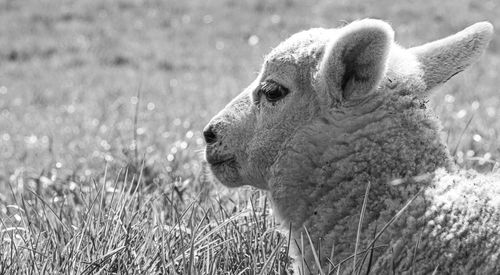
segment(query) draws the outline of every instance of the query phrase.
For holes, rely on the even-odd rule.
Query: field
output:
[[[387,20],[395,29],[397,42],[407,47],[444,37],[479,21],[488,20],[500,30],[500,4],[497,0],[417,1],[360,0],[348,1],[249,0],[245,1],[214,0],[210,1],[136,0],[99,1],[30,0],[26,1],[0,1],[0,274],[112,274],[116,273],[205,274],[278,274],[285,271],[289,263],[287,256],[288,237],[279,233],[264,194],[250,188],[230,190],[213,181],[202,162],[204,142],[200,131],[211,117],[253,80],[266,53],[281,41],[297,31],[313,27],[335,27],[356,19],[369,17]],[[444,125],[444,137],[459,166],[486,171],[496,170],[500,154],[500,95],[498,76],[500,71],[500,35],[496,35],[481,61],[437,91],[431,102]]]

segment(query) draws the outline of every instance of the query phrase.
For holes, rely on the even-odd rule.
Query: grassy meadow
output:
[[[256,0],[240,1],[218,0],[205,1],[141,0],[121,0],[113,1],[28,0],[24,1],[0,1],[0,274],[283,274],[289,266],[288,248],[294,241],[278,231],[265,195],[251,188],[227,189],[212,179],[202,161],[204,142],[201,135],[202,127],[256,76],[264,55],[281,41],[297,31],[313,27],[335,27],[356,19],[368,17],[384,19],[393,24],[399,44],[409,47],[450,35],[476,22],[488,20],[500,31],[500,4],[497,0],[415,1],[362,0],[340,1]],[[444,136],[457,161],[462,167],[488,171],[496,169],[500,154],[500,35],[497,34],[480,62],[452,80],[432,97],[432,106],[443,122]]]

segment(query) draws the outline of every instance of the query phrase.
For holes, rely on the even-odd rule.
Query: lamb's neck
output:
[[[432,118],[424,119],[427,113],[410,105],[407,112],[396,116],[388,112],[374,112],[347,122],[348,126],[342,125],[344,121],[340,118],[336,118],[319,120],[296,135],[285,152],[280,156],[272,169],[273,176],[270,187],[275,210],[285,224],[292,223],[292,230],[296,237],[307,228],[313,240],[323,239],[328,241],[320,246],[322,251],[330,251],[333,242],[335,242],[336,260],[352,255],[362,203],[368,181],[372,186],[368,200],[368,207],[364,220],[369,227],[383,226],[422,186],[418,184],[408,184],[397,186],[389,184],[391,180],[411,177],[434,171],[441,166],[447,168],[452,165],[446,148],[439,138],[439,126]]]

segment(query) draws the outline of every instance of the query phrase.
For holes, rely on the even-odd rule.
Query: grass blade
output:
[[[363,219],[364,221],[364,216],[366,211],[366,207],[368,199],[368,196],[371,185],[370,181],[368,181],[367,184],[363,201],[362,209],[360,215],[357,232],[354,255],[353,260],[352,272],[355,272],[356,270],[357,256],[359,244],[361,234]]]

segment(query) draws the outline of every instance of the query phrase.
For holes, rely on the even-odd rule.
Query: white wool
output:
[[[213,118],[206,130],[211,139],[206,149],[206,156],[214,175],[226,186],[252,185],[267,190],[273,204],[273,213],[286,228],[291,224],[293,238],[299,241],[307,229],[313,241],[300,248],[291,243],[291,254],[295,259],[296,272],[303,259],[312,273],[318,273],[312,250],[323,251],[319,256],[323,271],[329,270],[329,263],[339,263],[353,255],[355,243],[359,238],[358,251],[365,251],[357,257],[356,268],[365,271],[369,268],[375,274],[428,274],[436,270],[442,273],[457,273],[500,274],[500,235],[500,175],[483,175],[473,171],[457,171],[444,143],[440,138],[441,125],[427,104],[427,97],[432,90],[476,61],[485,50],[493,32],[491,23],[478,23],[452,36],[411,49],[404,49],[393,41],[393,30],[386,22],[365,18],[338,29],[314,29],[295,34],[275,48],[266,58],[260,74],[252,84]],[[371,185],[360,237],[356,232],[368,181]],[[373,238],[409,201],[413,201],[398,218],[373,242]],[[338,269],[345,274],[352,273],[352,257]],[[364,259],[373,248],[371,267]],[[334,245],[335,253],[331,260],[328,255]]]

